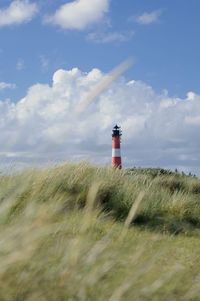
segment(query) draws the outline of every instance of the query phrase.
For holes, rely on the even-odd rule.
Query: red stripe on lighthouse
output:
[[[112,142],[112,148],[115,149],[120,149],[120,137],[113,137]]]
[[[121,169],[122,167],[121,152],[120,148],[121,138],[121,132],[120,127],[119,127],[116,125],[113,130],[112,137],[112,167]]]

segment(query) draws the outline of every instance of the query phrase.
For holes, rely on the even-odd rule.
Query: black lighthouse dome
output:
[[[121,131],[121,127],[120,127],[117,125],[116,124],[112,131],[112,137],[122,136],[120,135],[122,135]]]

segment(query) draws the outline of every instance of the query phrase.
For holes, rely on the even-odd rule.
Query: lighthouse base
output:
[[[121,169],[122,168],[121,157],[113,157],[112,160],[112,167],[115,168]]]

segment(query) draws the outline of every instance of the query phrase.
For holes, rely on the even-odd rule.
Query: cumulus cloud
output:
[[[65,4],[58,8],[58,9],[53,16],[48,16],[45,18],[45,22],[54,24],[59,26],[64,29],[68,29],[83,30],[89,26],[98,22],[102,19],[109,10],[109,6],[110,0],[77,0]]]
[[[37,4],[35,3],[31,3],[27,0],[13,0],[9,6],[4,8],[0,8],[0,27],[7,26],[29,22],[34,17],[38,10]]]
[[[199,130],[200,122],[200,95],[190,91],[184,99],[171,97],[164,91],[159,94],[154,91],[152,87],[141,81],[127,81],[123,77],[119,79],[96,99],[80,116],[76,114],[77,105],[98,82],[103,78],[104,74],[99,69],[94,69],[87,73],[83,72],[77,68],[70,70],[58,70],[54,73],[52,84],[37,84],[30,87],[25,97],[16,103],[8,100],[0,102],[0,156],[1,162],[16,161],[22,163],[40,162],[44,163],[48,161],[87,159],[103,164],[110,164],[111,148],[111,129],[117,123],[122,126],[123,133],[122,142],[123,163],[127,166],[161,166],[171,168],[178,168],[199,173],[200,163],[200,134]]]
[[[125,32],[110,32],[106,33],[98,32],[93,32],[88,34],[87,39],[96,43],[100,43],[104,44],[109,43],[121,43],[126,42],[131,40],[134,35],[134,32],[132,31],[127,31]]]
[[[136,17],[135,19],[137,23],[144,25],[148,25],[154,23],[158,21],[162,13],[162,10],[154,10],[156,11],[149,12],[145,12],[141,15]]]
[[[3,82],[0,82],[0,91],[7,89],[15,89],[16,88],[16,84]]]

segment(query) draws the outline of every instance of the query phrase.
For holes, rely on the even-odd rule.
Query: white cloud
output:
[[[19,24],[28,22],[34,17],[38,10],[37,4],[36,3],[32,3],[31,4],[29,0],[15,0],[11,2],[11,3],[8,7],[2,8],[0,10],[0,27],[13,25],[15,24]]]
[[[0,156],[1,162],[16,161],[21,163],[39,162],[43,163],[53,160],[61,160],[90,159],[97,163],[103,163],[110,164],[111,142],[111,129],[117,122],[121,125],[123,131],[122,144],[123,164],[131,166],[159,166],[189,170],[200,173],[200,133],[199,129],[200,121],[200,95],[190,92],[184,99],[171,97],[164,91],[158,94],[148,85],[140,81],[131,81],[127,82],[125,78],[121,78],[102,94],[79,116],[75,112],[79,101],[104,77],[100,70],[94,69],[88,73],[85,73],[76,68],[70,70],[58,70],[54,73],[52,85],[44,84],[37,84],[29,88],[25,97],[16,103],[11,101],[0,101]]]
[[[149,12],[145,12],[141,15],[136,17],[135,19],[137,23],[144,25],[148,25],[154,23],[158,21],[162,13],[162,10],[154,10],[156,11]]]
[[[125,32],[111,32],[105,33],[93,32],[89,34],[88,33],[87,39],[94,42],[99,43],[119,43],[127,42],[127,41],[131,40],[134,35],[134,32],[132,31],[129,31]]]
[[[82,30],[93,24],[99,22],[105,15],[109,10],[109,6],[110,0],[75,0],[77,1],[70,2],[63,5],[57,10],[53,16],[48,16],[45,18],[45,22],[54,24],[59,26],[64,29],[71,29]]]
[[[12,83],[0,82],[0,91],[7,89],[15,89],[16,87],[16,85]]]

